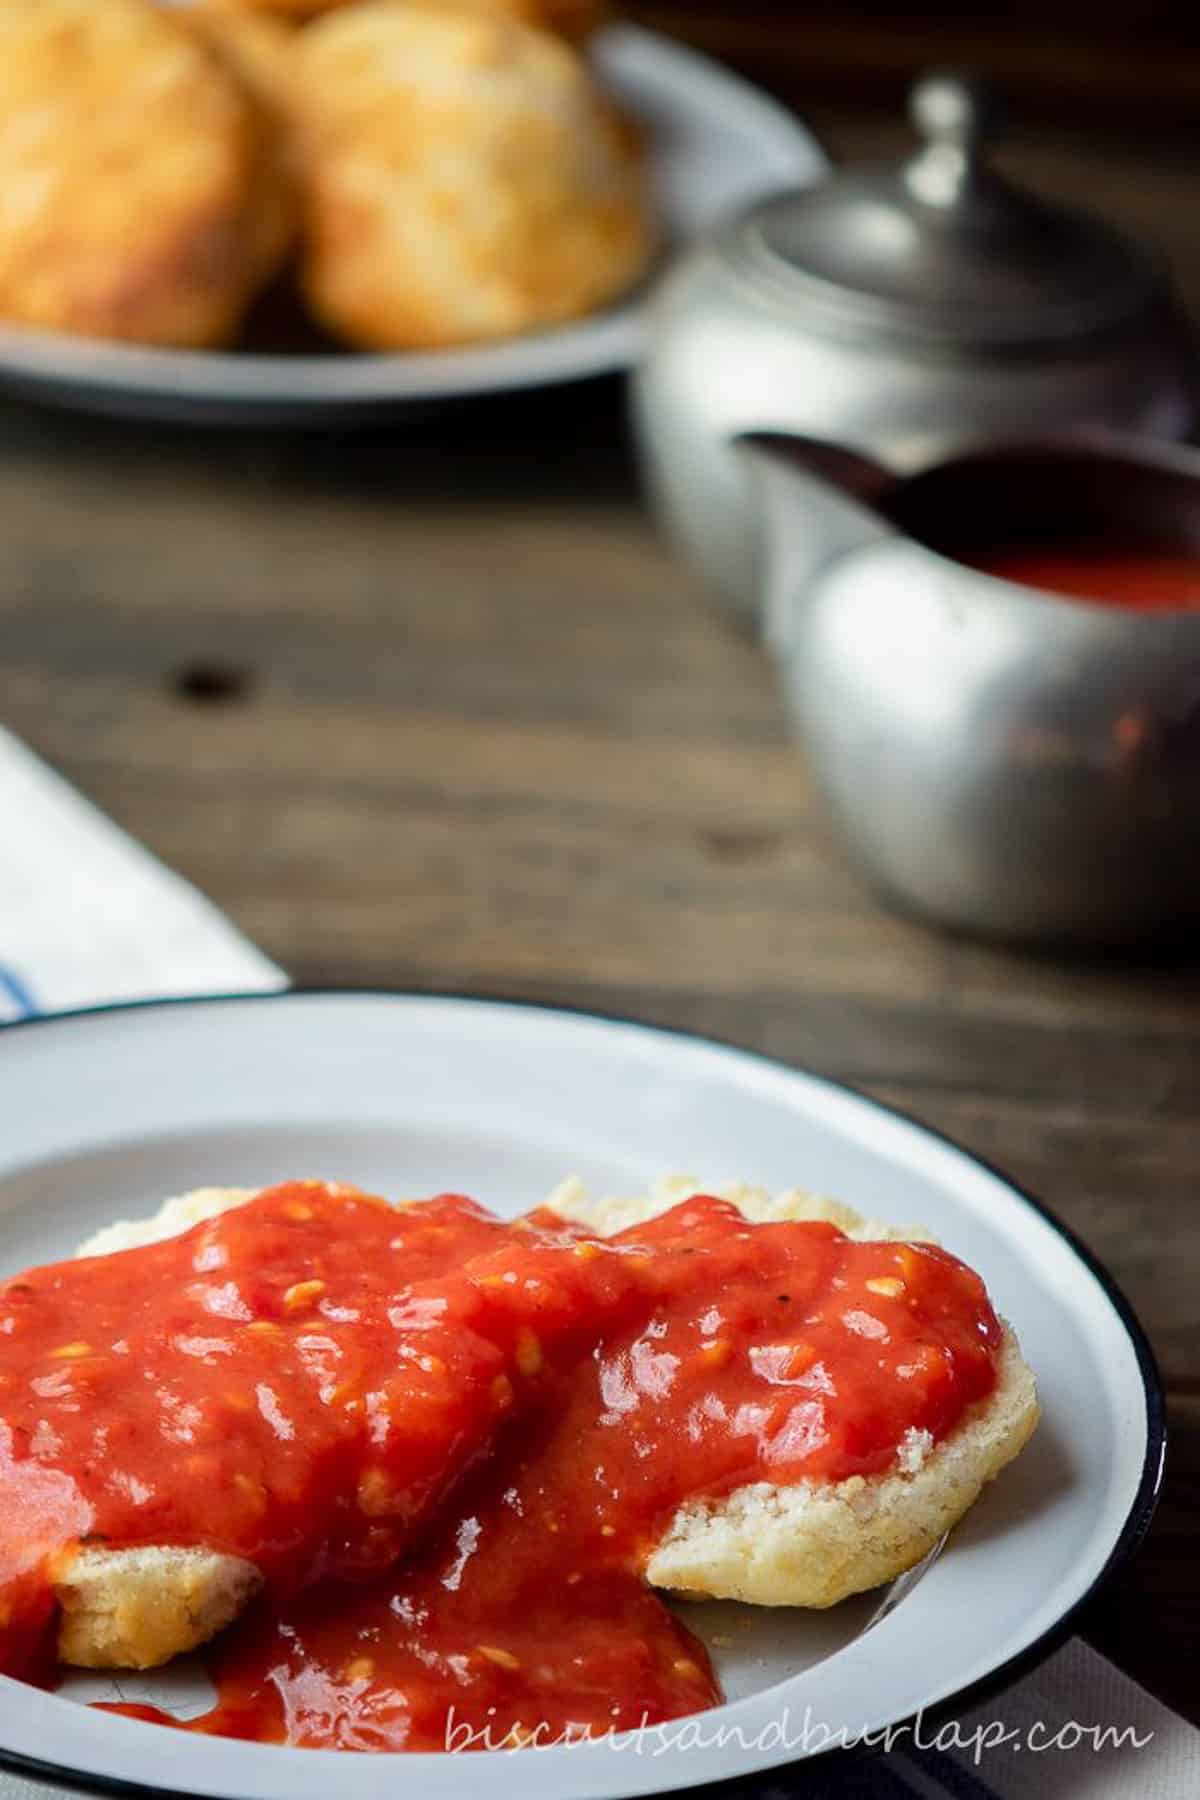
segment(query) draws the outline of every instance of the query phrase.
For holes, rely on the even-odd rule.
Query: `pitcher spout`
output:
[[[879,464],[856,452],[809,437],[777,432],[741,434],[735,444],[749,465],[757,492],[759,520],[759,615],[764,638],[775,650],[793,649],[806,602],[818,574],[838,558],[897,533],[880,507],[895,478]]]

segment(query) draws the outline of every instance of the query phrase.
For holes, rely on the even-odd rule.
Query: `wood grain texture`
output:
[[[229,437],[84,421],[5,405],[0,412],[0,716],[156,852],[201,886],[299,980],[481,991],[582,1004],[712,1033],[863,1086],[993,1159],[1058,1211],[1111,1267],[1147,1323],[1172,1394],[1175,1443],[1165,1502],[1143,1553],[1086,1611],[1086,1634],[1163,1698],[1200,1720],[1193,1661],[1200,1578],[1192,1544],[1200,1491],[1200,963],[1069,965],[947,940],[885,914],[845,869],[828,837],[762,653],[709,610],[699,584],[658,542],[639,502],[616,383],[455,410],[361,437]],[[1200,304],[1200,260],[1175,203],[1185,172],[1114,144],[1081,149],[1044,136],[1015,152],[1062,192],[1112,201],[1177,247],[1189,297]],[[821,121],[841,150],[895,141],[897,128],[829,112]]]

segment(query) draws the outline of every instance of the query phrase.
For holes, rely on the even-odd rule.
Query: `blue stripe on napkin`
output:
[[[34,1015],[39,1010],[29,987],[10,967],[0,964],[0,1024],[11,1022]]]

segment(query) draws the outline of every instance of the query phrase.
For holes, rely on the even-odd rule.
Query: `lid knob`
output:
[[[925,139],[925,147],[905,166],[905,180],[914,197],[928,205],[946,209],[960,203],[968,189],[978,182],[983,172],[983,152],[986,144],[996,136],[1002,113],[993,90],[981,81],[954,72],[931,72],[914,83],[909,96],[909,116],[917,132]]]
[[[988,87],[959,71],[930,71],[913,85],[908,105],[920,144],[903,163],[845,168],[810,186],[762,201],[730,229],[726,251],[743,275],[754,271],[799,326],[893,337],[965,351],[986,346],[1050,347],[1140,321],[1148,330],[1161,330],[1159,308],[1166,292],[1160,263],[1152,253],[1099,218],[1051,203],[1013,183],[991,162],[990,145],[1002,122],[1000,108]]]

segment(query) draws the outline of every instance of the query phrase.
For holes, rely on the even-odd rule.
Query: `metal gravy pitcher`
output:
[[[956,555],[963,544],[1021,544],[1034,534],[1080,544],[1127,531],[1194,551],[1200,569],[1200,453],[1175,448],[1047,443],[966,454],[913,477],[895,478],[867,459],[802,437],[757,434],[739,445],[758,504],[761,616],[812,771],[854,862],[900,908],[952,928],[1028,943],[1095,947],[1157,940],[1200,923],[1200,611],[1151,612],[1060,597],[982,572]]]

